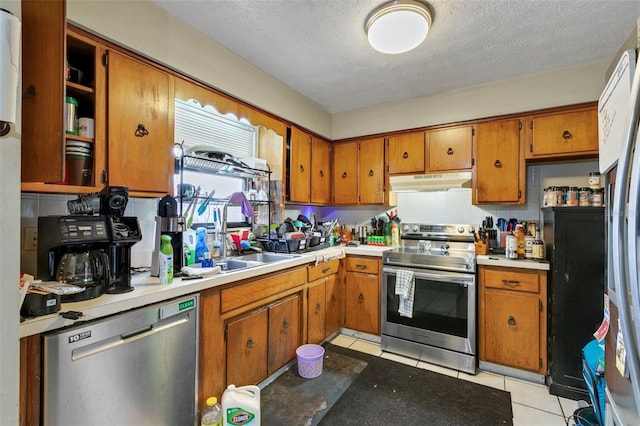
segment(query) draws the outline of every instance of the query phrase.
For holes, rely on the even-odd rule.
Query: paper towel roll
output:
[[[19,58],[20,50],[19,48],[21,24],[17,17],[2,8],[0,11],[0,121],[15,123],[16,119],[16,114],[19,74]]]

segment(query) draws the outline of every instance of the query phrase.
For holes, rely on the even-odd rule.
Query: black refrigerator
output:
[[[543,212],[543,232],[547,259],[550,263],[548,298],[548,372],[547,381],[550,393],[574,400],[581,399],[589,400],[586,385],[582,376],[582,348],[590,341],[603,319],[603,313],[605,285],[605,244],[604,207],[544,207]]]

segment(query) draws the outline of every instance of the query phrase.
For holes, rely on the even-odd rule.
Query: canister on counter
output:
[[[600,172],[590,172],[589,174],[589,178],[588,183],[589,181],[589,187],[592,189],[599,189],[601,186],[601,176]]]
[[[506,240],[505,254],[508,259],[517,259],[518,257],[518,240],[516,236],[514,235],[507,235]]]
[[[547,206],[557,206],[558,204],[558,192],[559,190],[557,186],[551,186],[547,188],[546,193],[546,198]]]
[[[532,234],[527,233],[525,237],[524,244],[524,248],[525,250],[524,255],[525,259],[533,259],[533,248],[535,240],[534,236],[530,235]]]
[[[580,207],[587,206],[591,206],[591,189],[588,187],[583,187],[579,188],[579,205]]]
[[[603,188],[600,188],[592,190],[590,199],[591,203],[591,206],[598,207],[599,207],[603,206],[604,198],[604,190]]]
[[[566,194],[566,200],[565,204],[568,206],[577,206],[579,205],[579,201],[580,193],[578,187],[569,187]]]

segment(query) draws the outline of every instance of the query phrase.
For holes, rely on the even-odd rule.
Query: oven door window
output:
[[[468,286],[451,282],[444,282],[415,277],[415,288],[412,318],[404,317],[398,313],[399,303],[399,297],[395,293],[395,287],[396,277],[394,273],[387,276],[387,297],[386,321],[390,323],[399,324],[411,327],[465,338],[469,336],[468,329]]]

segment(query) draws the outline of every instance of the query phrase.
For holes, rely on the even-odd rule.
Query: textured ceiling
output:
[[[364,27],[368,14],[384,1],[378,0],[153,0],[168,11],[280,81],[321,105],[331,113],[471,86],[553,69],[583,64],[613,57],[640,15],[640,0],[432,0],[428,2],[433,13],[433,24],[424,43],[413,51],[398,55],[387,55],[376,52],[367,43]]]

